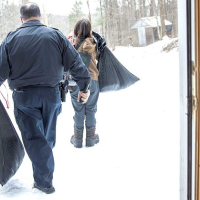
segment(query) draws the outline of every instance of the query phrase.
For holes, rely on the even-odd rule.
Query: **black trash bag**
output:
[[[116,91],[119,90],[126,88],[132,85],[140,79],[134,75],[127,70],[117,59],[107,47],[106,44],[105,38],[99,34],[93,31],[92,30],[92,34],[96,43],[96,49],[97,53],[99,53],[98,63],[97,67],[99,71],[99,82],[100,92]]]
[[[100,92],[116,91],[119,90],[124,89],[132,85],[140,79],[134,75],[125,68],[118,60],[109,49],[105,46],[102,52],[100,53],[97,66],[99,71],[99,84]]]
[[[96,50],[99,55],[101,52],[102,52],[106,45],[106,41],[104,37],[97,33],[93,31],[92,30],[92,34],[96,44]]]
[[[23,160],[25,154],[23,146],[12,123],[0,99],[0,183],[2,186],[6,184],[10,178],[14,175],[20,166]]]

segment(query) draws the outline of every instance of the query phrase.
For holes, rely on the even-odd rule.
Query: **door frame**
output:
[[[198,104],[200,97],[200,54],[200,4],[199,0],[195,0],[195,63],[194,68],[196,76],[196,98],[195,98],[197,102],[193,102],[196,104],[196,108],[195,113],[196,111],[196,120],[195,125],[196,123],[195,146],[195,189],[195,200],[200,200],[200,187],[199,189],[200,181],[200,172],[199,174],[200,168],[200,126],[199,122],[200,116],[200,110]]]
[[[197,0],[178,0],[178,19],[179,41],[179,69],[180,87],[180,200],[195,200],[191,198],[194,197],[194,189],[195,181],[194,174],[195,168],[194,163],[192,160],[194,156],[195,151],[194,150],[193,133],[192,126],[193,124],[192,117],[192,43],[191,36],[192,32],[191,15],[192,17],[191,8],[192,10],[191,4]]]

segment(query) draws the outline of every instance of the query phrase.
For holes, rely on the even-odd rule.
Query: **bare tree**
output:
[[[68,35],[72,29],[70,29],[69,25],[69,21],[67,16],[63,16],[50,14],[47,14],[47,18],[49,27],[53,27],[59,29],[64,35],[68,36]]]
[[[99,0],[100,6],[98,17],[98,24],[102,26],[104,37],[105,35],[108,46],[124,45],[130,44],[137,36],[137,31],[131,30],[131,26],[133,26],[137,20],[143,17],[155,16],[157,23],[157,34],[159,39],[162,39],[163,36],[167,34],[166,31],[165,20],[171,21],[173,26],[172,30],[173,36],[177,36],[178,29],[177,26],[178,25],[177,18],[177,0],[117,0]],[[104,18],[104,21],[100,20]],[[101,7],[103,9],[103,13],[102,11]]]
[[[102,0],[99,1],[100,5],[100,10],[102,23],[101,25],[102,27],[102,34],[104,34],[104,25],[103,14],[102,9],[103,11]]]
[[[151,0],[150,5],[150,16],[154,16],[154,12],[155,4],[155,0]]]
[[[165,20],[164,7],[163,0],[159,0],[160,10],[160,16],[161,30],[161,37],[164,37],[166,34]]]
[[[142,3],[142,14],[143,12],[142,17],[146,17],[146,0],[143,0]]]
[[[48,22],[45,9],[44,4],[43,6],[43,15],[44,23],[47,27],[48,26]]]
[[[72,10],[68,17],[69,19],[70,25],[70,29],[73,30],[76,22],[81,19],[81,18],[85,16],[82,11],[82,1],[75,1],[74,5],[73,6]]]
[[[177,37],[178,35],[178,12],[177,8],[178,10],[177,5],[177,0],[172,0],[171,3],[171,7],[170,5],[172,12],[171,16],[172,18],[172,24],[173,30],[172,28],[173,36],[173,37]]]
[[[108,36],[107,35],[108,25],[107,21],[108,15],[108,0],[104,0],[105,10],[105,34],[104,35],[106,39],[107,40]],[[108,42],[109,41],[107,41],[107,42]]]
[[[138,18],[139,18],[143,17],[143,13],[142,4],[142,0],[138,0],[139,2],[138,1],[139,5],[138,14]]]
[[[1,8],[0,6],[1,11],[0,20],[0,42],[7,36],[10,31],[13,31],[17,29],[21,24],[19,10],[20,9],[19,5],[15,5],[14,3],[8,3],[8,1],[2,1],[1,4]]]
[[[89,13],[88,18],[89,16],[89,20],[91,23],[91,16],[90,11],[89,0],[87,0],[87,4]]]

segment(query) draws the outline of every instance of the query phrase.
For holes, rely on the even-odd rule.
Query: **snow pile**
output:
[[[173,49],[176,51],[178,51],[178,38],[169,38],[168,36],[164,36],[163,39],[155,43],[148,46],[149,49],[155,48],[156,50],[161,52],[164,51],[168,52]]]
[[[169,52],[170,51],[173,49],[177,49],[177,51],[179,47],[178,38],[175,38],[166,43],[163,47],[163,51]]]
[[[164,52],[168,53],[171,50],[178,52],[178,38],[169,38],[168,36],[164,36],[163,39],[145,47],[131,47],[133,46],[126,47],[120,46],[116,46],[115,51],[113,51],[114,55],[116,53],[119,58],[123,57],[119,55],[118,52],[119,50],[120,52],[122,51],[124,52],[123,55],[127,55],[129,60],[130,56],[131,57],[137,58],[153,56],[159,54],[164,51]]]

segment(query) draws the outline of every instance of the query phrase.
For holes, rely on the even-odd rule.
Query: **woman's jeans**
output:
[[[97,103],[99,95],[99,82],[97,81],[92,80],[91,83],[90,92],[90,96],[86,104],[83,104],[77,101],[79,91],[79,87],[77,85],[76,88],[72,93],[71,91],[71,99],[73,107],[75,112],[74,119],[74,127],[78,129],[83,129],[84,125],[84,117],[85,119],[85,124],[87,128],[94,127],[95,127],[96,123],[95,114],[97,110]]]

